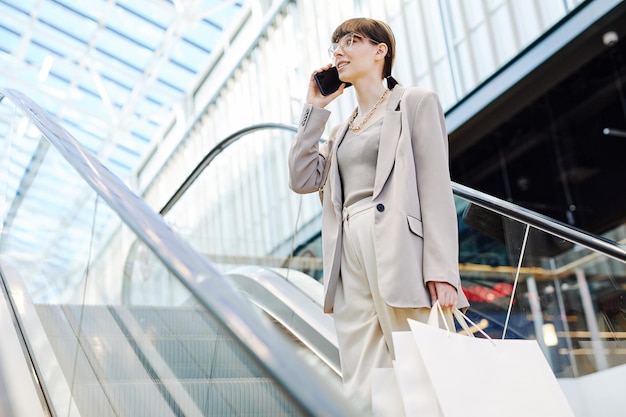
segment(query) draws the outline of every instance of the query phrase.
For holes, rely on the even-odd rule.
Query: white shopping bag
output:
[[[443,417],[433,385],[431,383],[422,359],[416,345],[413,334],[409,331],[404,332],[396,332],[392,333],[393,339],[395,356],[394,367],[398,390],[400,395],[405,417]]]
[[[395,357],[394,366],[397,385],[406,417],[443,417],[435,391],[430,380],[411,331],[392,333]],[[436,303],[436,308],[432,309],[427,322],[429,326],[445,328],[453,325],[453,319],[449,309],[444,313]]]
[[[417,354],[421,360],[430,386],[414,388],[433,392],[441,411],[441,415],[447,417],[465,417],[469,416],[494,417],[528,417],[574,417],[573,412],[538,344],[533,340],[516,340],[510,339],[500,340],[469,337],[412,320],[408,320],[416,347]],[[455,311],[455,317],[461,321],[460,312]],[[405,417],[414,417],[407,412]],[[423,372],[421,368],[415,372]]]
[[[374,368],[371,373],[372,401],[372,411],[374,417],[405,417],[402,401],[399,391],[394,368]],[[410,332],[407,332],[411,338]]]

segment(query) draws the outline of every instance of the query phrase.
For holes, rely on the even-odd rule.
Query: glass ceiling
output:
[[[119,177],[126,179],[149,151],[151,141],[163,128],[161,124],[170,121],[176,106],[183,103],[186,96],[206,74],[214,58],[213,53],[224,41],[224,37],[244,18],[249,1],[210,0],[0,0],[0,87],[17,89],[28,96],[59,120],[64,127]],[[11,123],[11,116],[0,111],[0,131],[6,131],[2,124]]]
[[[250,13],[249,0],[0,0],[0,89],[16,89],[28,96],[52,116],[117,176],[126,182],[153,147],[153,143],[187,100],[187,96],[207,74],[221,49]],[[94,223],[93,233],[114,232],[117,219],[105,210],[88,210],[90,191],[78,177],[58,164],[42,166],[42,157],[56,154],[47,150],[47,141],[40,142],[40,133],[8,103],[0,103],[0,181],[6,194],[6,201],[0,200],[0,236],[6,236],[9,230],[14,240],[12,256],[27,259],[40,248],[67,248],[84,245],[90,234],[85,232]],[[20,221],[29,210],[45,210],[51,220],[45,224],[31,220]],[[29,274],[30,284],[48,291],[49,285],[45,279]],[[57,268],[72,265],[78,260],[59,256]],[[41,266],[41,262],[32,259],[32,264]]]

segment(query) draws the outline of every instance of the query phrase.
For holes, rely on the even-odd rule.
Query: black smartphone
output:
[[[333,93],[338,90],[342,83],[342,82],[339,78],[337,68],[335,66],[323,71],[315,74],[314,78],[319,89],[322,95],[327,96]],[[352,84],[346,82],[346,87],[348,87]]]

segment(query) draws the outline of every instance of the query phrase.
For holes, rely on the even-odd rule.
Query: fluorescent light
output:
[[[546,346],[557,346],[558,344],[558,339],[555,328],[554,324],[550,323],[547,323],[542,326],[542,330],[544,342]]]

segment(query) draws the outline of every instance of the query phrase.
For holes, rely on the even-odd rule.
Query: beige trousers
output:
[[[371,389],[370,372],[372,368],[392,367],[393,353],[392,332],[410,330],[406,318],[427,322],[430,308],[411,309],[391,307],[382,300],[378,288],[373,232],[374,216],[374,209],[370,201],[363,200],[343,209],[343,241],[341,265],[341,277],[337,287],[334,303],[334,319],[338,340],[343,382],[349,396],[360,398],[365,407],[371,408]]]

